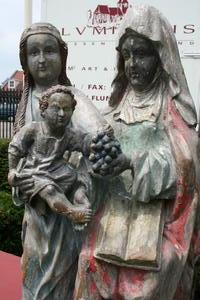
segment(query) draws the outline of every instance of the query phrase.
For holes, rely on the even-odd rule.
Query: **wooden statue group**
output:
[[[22,230],[23,253],[22,258],[23,286],[23,300],[98,300],[102,299],[123,300],[192,300],[194,292],[195,264],[200,253],[199,190],[200,175],[196,111],[188,88],[172,27],[158,10],[149,6],[132,7],[120,27],[117,51],[117,72],[112,84],[113,88],[105,115],[101,114],[89,99],[80,91],[73,87],[66,74],[67,46],[54,26],[48,23],[35,23],[23,32],[20,43],[20,59],[24,74],[24,89],[17,111],[14,129],[14,136],[9,147],[9,170],[8,179],[12,188],[13,200],[16,205],[24,205],[25,209]]]

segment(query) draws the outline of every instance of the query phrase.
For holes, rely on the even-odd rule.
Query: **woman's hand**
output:
[[[34,185],[34,181],[31,175],[32,174],[24,173],[20,174],[15,170],[11,170],[8,175],[8,181],[11,186],[15,187],[19,187],[19,188],[23,195],[27,196],[28,197],[32,192],[32,190]]]
[[[131,160],[124,154],[122,153],[120,154],[107,165],[109,166],[107,175],[113,176],[117,176],[118,175],[124,171],[130,169],[132,170],[131,165]]]
[[[113,159],[109,162],[107,163],[106,167],[102,169],[101,166],[97,169],[94,169],[96,170],[89,173],[94,177],[102,179],[109,179],[113,177],[118,175],[124,171],[130,169],[133,173],[133,169],[131,165],[131,160],[128,158],[127,158],[125,154],[122,153],[117,156],[117,157]],[[106,164],[102,165],[105,166],[105,165]],[[97,163],[98,165],[98,162]]]
[[[11,187],[17,186],[17,181],[19,174],[15,169],[13,169],[9,171],[8,176],[8,182]]]
[[[113,134],[109,134],[105,132],[99,132],[93,139],[91,145],[91,152],[89,158],[89,159],[92,163],[92,167],[94,176],[97,175],[96,177],[101,176],[105,176],[110,174],[113,172],[110,170],[110,167],[115,166],[115,161],[118,163],[121,159],[117,160],[117,159],[121,154],[122,153],[120,144]]]

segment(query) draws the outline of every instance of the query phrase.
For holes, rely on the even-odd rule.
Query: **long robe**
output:
[[[43,300],[41,299],[71,300],[73,292],[77,269],[77,261],[81,246],[85,233],[84,231],[79,232],[74,230],[73,224],[64,216],[55,213],[50,210],[48,206],[36,198],[33,202],[25,204],[25,209],[22,230],[23,253],[21,262],[23,275],[23,300]],[[87,97],[77,89],[69,87],[73,94],[77,102],[76,108],[73,114],[72,121],[72,127],[86,133],[95,134],[99,130],[104,127],[107,123]],[[83,159],[79,160],[77,153],[70,160],[76,166],[80,160],[79,171],[86,185],[87,193],[92,205],[93,210],[95,211],[95,204],[93,202],[97,203],[103,189],[103,186],[99,180],[90,178],[87,171],[88,169],[87,160]],[[27,108],[28,114],[25,120],[32,121],[42,121],[34,118],[34,116],[40,116]],[[29,96],[29,101],[38,101],[31,98],[32,93],[30,91]],[[30,102],[27,107],[31,107]]]
[[[194,273],[194,263],[200,251],[199,232],[196,225],[198,208],[198,186],[199,174],[197,170],[199,162],[197,153],[198,147],[198,140],[196,132],[185,123],[174,104],[170,96],[166,96],[162,111],[158,121],[153,126],[158,127],[163,127],[160,137],[158,129],[154,139],[158,144],[150,150],[148,141],[144,138],[152,134],[152,126],[149,126],[144,136],[137,134],[138,128],[144,126],[145,122],[138,125],[127,124],[113,120],[112,125],[126,155],[130,157],[135,168],[135,176],[132,180],[131,192],[133,200],[138,195],[141,202],[164,201],[165,218],[161,249],[161,267],[159,271],[155,271],[119,266],[95,258],[95,247],[101,219],[107,204],[112,199],[105,196],[105,206],[100,208],[88,230],[88,234],[80,255],[74,298],[76,300],[98,300],[102,299],[125,300],[147,299],[156,300],[187,300],[192,299],[192,285]],[[171,180],[176,173],[176,181]],[[139,142],[138,151],[134,148]],[[147,156],[140,155],[141,151]],[[118,134],[121,130],[122,134]]]

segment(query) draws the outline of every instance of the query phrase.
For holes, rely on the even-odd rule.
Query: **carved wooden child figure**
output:
[[[78,172],[68,164],[64,162],[63,155],[66,150],[70,151],[79,151],[86,155],[88,155],[91,138],[88,135],[73,129],[69,126],[76,102],[72,94],[67,87],[58,85],[49,89],[43,93],[40,102],[40,111],[44,121],[38,122],[34,122],[22,128],[14,137],[9,146],[9,183],[13,186],[19,186],[19,190],[20,198],[32,205],[40,206],[40,210],[41,214],[45,214],[47,208],[46,203],[53,212],[60,214],[65,215],[76,223],[87,223],[91,218],[91,213],[90,204],[86,194],[86,189],[83,180]],[[20,182],[21,178],[26,178],[27,182],[27,189],[20,193]],[[73,205],[68,199],[66,194],[72,198],[77,205]]]

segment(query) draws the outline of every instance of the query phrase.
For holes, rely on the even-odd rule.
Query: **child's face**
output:
[[[66,94],[62,93],[54,93],[49,99],[48,108],[45,110],[43,115],[45,119],[51,126],[51,127],[54,126],[54,128],[64,127],[70,122],[73,112],[72,106],[71,95]]]

